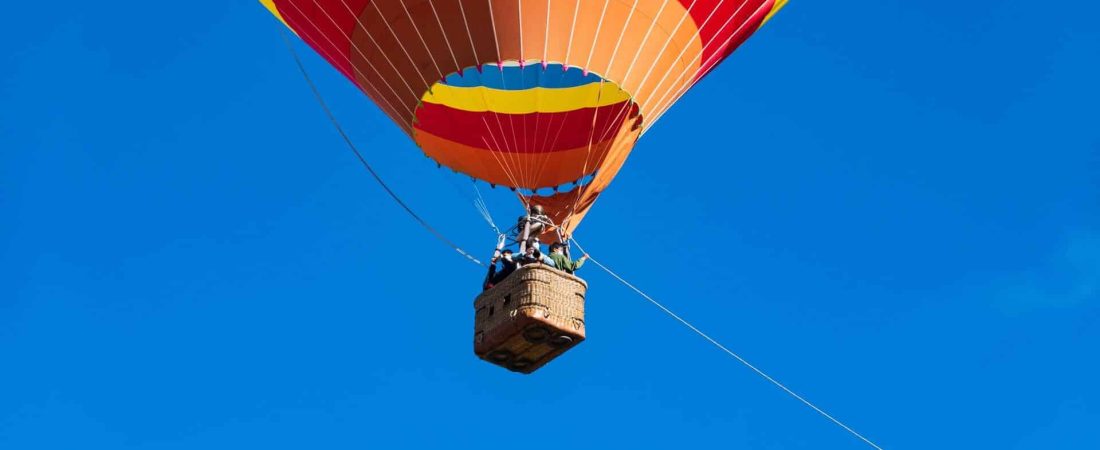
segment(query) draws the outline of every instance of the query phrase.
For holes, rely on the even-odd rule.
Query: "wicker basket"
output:
[[[474,302],[475,312],[474,349],[479,358],[517,372],[529,374],[584,340],[584,297],[588,285],[579,278],[544,265],[529,265],[518,269],[499,284],[479,295]]]

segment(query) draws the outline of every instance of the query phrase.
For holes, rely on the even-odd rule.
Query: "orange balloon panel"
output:
[[[786,1],[768,0],[260,0],[292,30],[361,89],[436,162],[492,184],[528,190],[579,186],[568,192],[548,196],[532,194],[527,197],[543,206],[571,231],[620,168],[649,119],[655,118],[752,34]]]

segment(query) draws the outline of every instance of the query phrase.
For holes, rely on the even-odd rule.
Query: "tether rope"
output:
[[[877,450],[883,450],[879,446],[790,389],[717,341],[706,334],[684,319],[679,316],[635,286],[624,279],[594,258],[589,255],[588,259],[618,281],[660,309],[665,313],[685,326],[774,385],[778,387],[790,395],[851,434]],[[576,240],[572,239],[573,244],[583,253],[587,254],[584,249]]]
[[[317,86],[309,75],[286,30],[281,30],[282,37],[300,72],[310,88],[315,98],[336,130],[363,166],[392,199],[423,227],[441,241],[475,264],[484,266],[486,265],[474,257],[445,236],[412,210],[389,186],[379,175],[369,163],[358,149],[344,130],[324,99]]]

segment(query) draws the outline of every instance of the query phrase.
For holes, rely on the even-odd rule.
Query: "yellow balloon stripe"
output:
[[[785,6],[788,0],[776,0],[770,12],[769,12],[761,23],[761,28],[765,24],[780,10]]]
[[[522,90],[502,90],[483,87],[459,87],[441,84],[437,84],[427,93],[423,94],[422,101],[470,112],[493,112],[511,114],[550,113],[566,112],[591,107],[614,105],[630,99],[629,95],[611,82],[589,84],[570,88],[548,88],[538,87]]]
[[[260,3],[265,7],[281,22],[297,34],[297,31],[288,25],[275,5],[273,0],[260,0]]]

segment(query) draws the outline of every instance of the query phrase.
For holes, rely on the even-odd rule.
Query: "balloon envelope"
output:
[[[770,18],[787,0],[260,0],[269,10],[373,100],[426,154],[440,164],[486,182],[518,189],[524,199],[540,205],[569,235],[622,166],[642,131]]]

